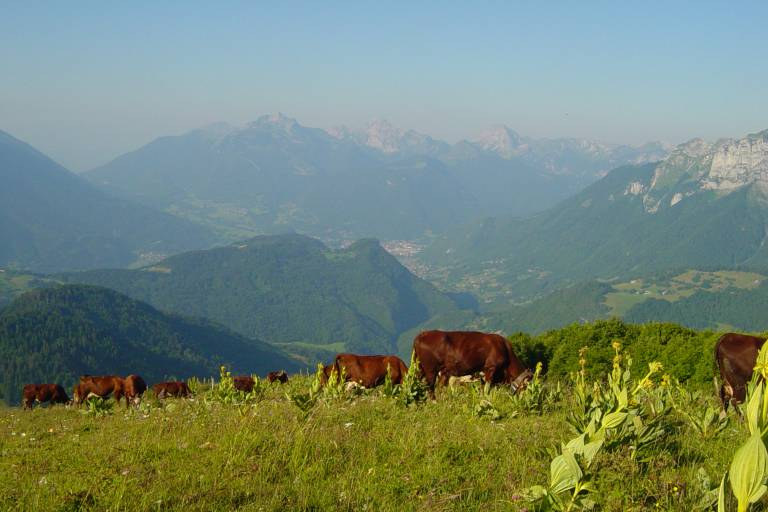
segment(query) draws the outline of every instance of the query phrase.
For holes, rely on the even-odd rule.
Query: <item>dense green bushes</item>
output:
[[[614,340],[620,340],[627,353],[631,354],[635,364],[644,368],[650,361],[658,361],[663,364],[666,372],[683,382],[689,382],[702,385],[711,383],[714,375],[713,349],[719,334],[712,331],[697,331],[674,324],[664,323],[630,324],[617,319],[612,319],[583,324],[573,324],[564,328],[548,331],[538,336],[518,333],[510,337],[516,352],[531,367],[541,360],[551,377],[562,378],[578,366],[580,347],[588,346],[588,361],[586,370],[591,375],[600,375],[610,371],[614,353],[611,344]]]

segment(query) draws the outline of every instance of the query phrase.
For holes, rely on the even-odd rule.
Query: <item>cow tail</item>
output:
[[[730,399],[726,395],[725,387],[727,380],[723,375],[719,353],[719,348],[724,336],[721,336],[716,343],[714,350],[714,354],[715,374],[713,378],[713,383],[715,387],[715,392],[720,402],[721,408],[720,418],[721,419],[727,415],[727,410]],[[718,378],[718,373],[723,379],[723,383],[719,383]]]
[[[718,379],[718,374],[722,375],[722,370],[720,366],[720,363],[718,355],[720,342],[722,338],[720,338],[716,343],[714,349],[714,364],[715,370],[713,378],[713,381],[715,388],[716,393],[719,397],[720,393],[720,387]]]

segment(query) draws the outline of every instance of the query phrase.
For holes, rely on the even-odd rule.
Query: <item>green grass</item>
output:
[[[524,510],[520,494],[528,486],[547,483],[550,457],[544,450],[574,436],[564,419],[568,398],[543,416],[515,413],[508,392],[499,389],[490,398],[503,417],[495,422],[472,414],[481,396],[474,387],[438,394],[438,401],[408,408],[375,392],[342,400],[321,401],[306,419],[285,396],[286,388],[272,385],[262,401],[252,406],[228,406],[202,401],[169,401],[164,408],[149,398],[142,410],[115,409],[115,414],[96,418],[72,408],[37,409],[31,412],[15,408],[0,408],[0,508],[7,510]],[[744,435],[744,426],[733,422],[724,433],[706,442],[683,424],[664,447],[645,465],[631,460],[626,450],[601,453],[591,471],[596,474],[596,500],[604,510],[690,510],[701,496],[697,475],[701,467],[717,484]],[[305,377],[291,379],[290,388],[305,388],[310,380]]]

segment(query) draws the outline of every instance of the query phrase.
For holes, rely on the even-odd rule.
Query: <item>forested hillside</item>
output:
[[[79,285],[67,285],[31,291],[18,298],[0,312],[0,390],[9,402],[17,403],[24,383],[58,382],[66,386],[69,394],[71,386],[81,374],[141,374],[150,384],[170,377],[186,378],[218,375],[219,364],[226,364],[240,372],[261,374],[277,369],[295,370],[300,366],[265,343],[241,336],[208,321],[164,314],[149,305],[104,288]]]
[[[212,319],[244,335],[276,343],[294,344],[304,354],[308,348],[355,351],[365,353],[385,353],[393,351],[399,334],[437,315],[458,310],[453,301],[430,284],[414,276],[374,240],[361,240],[342,250],[330,250],[317,240],[299,235],[279,235],[258,237],[226,247],[177,255],[152,266],[136,270],[103,270],[63,275],[66,281],[94,284],[114,289],[166,311]]]
[[[660,299],[650,299],[631,308],[623,318],[630,322],[666,321],[677,322],[695,328],[711,328],[719,325],[729,329],[768,330],[768,282],[764,282],[756,289],[732,289],[715,293],[702,290],[688,297],[673,302]]]

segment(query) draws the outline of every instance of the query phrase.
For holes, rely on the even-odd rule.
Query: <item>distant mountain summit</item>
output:
[[[593,181],[617,166],[629,164],[640,164],[662,160],[669,154],[671,147],[659,142],[651,142],[638,146],[605,144],[593,140],[572,138],[538,139],[522,136],[505,125],[496,125],[485,130],[471,143],[483,150],[492,152],[505,159],[519,158],[531,164],[539,166],[545,173],[555,175],[580,175],[586,180]]]
[[[504,158],[511,158],[527,150],[528,146],[523,141],[519,134],[504,125],[496,125],[482,131],[477,139],[473,141],[480,148],[485,151],[489,151],[495,153]]]
[[[422,255],[430,264],[449,267],[449,282],[474,282],[477,292],[485,293],[495,287],[496,295],[511,298],[529,297],[580,280],[596,278],[608,279],[680,268],[740,268],[768,266],[768,186],[768,130],[739,139],[726,139],[711,143],[697,139],[678,145],[663,162],[619,167],[578,194],[539,214],[528,218],[499,217],[488,219],[470,228],[458,228],[426,250]],[[493,276],[493,283],[479,276]]]
[[[121,199],[115,198],[98,190],[82,178],[70,172],[34,148],[0,130],[0,261],[0,266],[12,266],[40,271],[72,270],[108,266],[124,266],[141,261],[151,261],[175,252],[209,246],[216,240],[209,231],[191,222]]]
[[[398,128],[383,119],[374,120],[359,132],[342,126],[326,130],[304,126],[284,114],[265,115],[240,128],[214,126],[172,137],[164,137],[83,175],[101,189],[203,224],[231,240],[291,229],[332,241],[370,236],[386,239],[414,239],[443,232],[449,227],[486,216],[510,213],[518,215],[539,211],[597,179],[598,175],[620,163],[655,157],[657,153],[617,146],[607,157],[591,149],[589,144],[577,144],[564,140],[542,141],[522,137],[507,128],[498,128],[480,142],[462,141],[452,145],[415,131]]]

